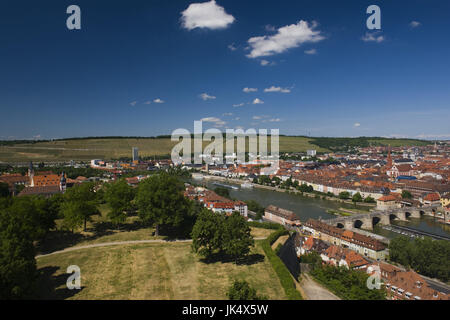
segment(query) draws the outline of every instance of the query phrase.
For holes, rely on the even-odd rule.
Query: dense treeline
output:
[[[336,150],[336,151],[341,150],[343,151],[349,148],[365,147],[374,146],[386,146],[390,143],[382,143],[378,140],[395,142],[398,139],[392,139],[377,137],[372,137],[342,138],[320,137],[318,138],[311,138],[311,143],[325,149]],[[430,143],[422,140],[413,139],[400,139],[402,140],[410,142],[411,145],[426,145]]]
[[[58,199],[54,198],[50,199],[35,196],[31,197],[12,198],[8,196],[0,198],[0,299],[18,299],[31,298],[34,293],[38,273],[36,267],[34,242],[41,240],[46,236],[49,231],[55,227],[55,220],[58,214],[59,206]]]
[[[420,274],[434,278],[437,278],[445,282],[450,281],[450,242],[443,240],[433,240],[427,237],[423,239],[419,238],[412,240],[403,236],[399,236],[390,241],[389,248],[389,254],[390,260],[399,263],[404,266],[411,268]]]
[[[384,289],[369,289],[367,286],[367,280],[370,276],[363,271],[357,270],[352,270],[345,267],[337,267],[330,265],[324,265],[320,266],[316,266],[310,273],[315,279],[324,285],[339,297],[346,300],[386,300],[386,293]]]

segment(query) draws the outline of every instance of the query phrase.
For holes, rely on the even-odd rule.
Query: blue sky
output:
[[[279,128],[282,134],[321,136],[388,136],[450,139],[450,42],[447,37],[450,26],[450,1],[396,1],[246,0],[188,1],[176,0],[84,1],[37,1],[3,0],[0,5],[0,139],[39,138],[44,139],[89,136],[150,136],[168,134],[179,127],[193,131],[193,121],[203,119],[205,128]],[[366,28],[366,7],[375,3],[381,7],[381,30],[376,32]],[[76,3],[81,9],[81,30],[67,30],[66,25],[66,7]]]

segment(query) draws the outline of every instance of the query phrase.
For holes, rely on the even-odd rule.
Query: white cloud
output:
[[[226,13],[224,8],[216,4],[217,3],[213,0],[212,1],[200,3],[194,3],[190,4],[188,8],[181,13],[182,26],[188,30],[192,30],[196,28],[205,28],[214,30],[217,29],[223,29],[227,27],[235,21],[235,19],[233,16]]]
[[[147,105],[151,104],[151,101],[148,101],[144,102],[145,105]]]
[[[255,99],[254,99],[252,103],[255,104],[263,104],[264,102],[258,98],[257,98]]]
[[[211,95],[208,95],[207,93],[203,93],[199,95],[200,98],[205,101],[209,100],[213,100],[217,98],[216,97]]]
[[[161,104],[166,102],[164,101],[159,98],[155,99],[152,101],[155,103]]]
[[[234,104],[233,107],[240,107],[244,106],[244,103],[239,103],[241,104]]]
[[[237,49],[237,47],[233,44],[235,43],[228,45],[228,49],[232,51],[238,50]]]
[[[265,26],[265,30],[271,32],[277,31],[275,30],[277,29],[273,26],[269,24]]]
[[[256,92],[259,90],[256,88],[251,88],[245,87],[243,90],[243,92],[248,93],[252,92]]]
[[[359,127],[362,125],[360,123],[356,123],[355,122],[354,127]]]
[[[269,122],[279,122],[282,120],[279,118],[272,118],[274,119],[270,119]]]
[[[377,36],[378,32],[371,33],[367,32],[366,33],[361,39],[362,40],[366,42],[375,42],[379,43],[385,40],[384,36],[381,35]]]
[[[315,30],[317,24],[313,22],[309,26],[308,22],[302,20],[295,24],[288,25],[278,29],[276,34],[269,36],[265,36],[251,37],[248,41],[252,51],[246,57],[255,58],[265,56],[270,56],[284,52],[289,49],[297,47],[304,43],[313,42],[317,42],[326,38],[320,35],[321,31]]]
[[[224,113],[223,116],[231,116],[234,114],[232,113]]]
[[[200,121],[206,122],[213,123],[215,127],[222,127],[227,123],[219,118],[215,117],[205,117],[207,118],[202,118]]]
[[[285,93],[289,93],[292,91],[288,88],[284,88],[272,86],[269,88],[264,89],[264,92],[278,92]]]
[[[260,116],[253,116],[252,119],[255,120],[259,120],[263,118]]]
[[[134,107],[137,103],[137,101],[134,101],[129,104]]]
[[[421,23],[417,21],[411,21],[409,24],[409,25],[411,28],[415,28],[421,26]]]
[[[232,120],[236,121],[239,121],[240,119],[240,117],[237,117]]]
[[[271,63],[269,61],[265,60],[261,60],[260,64],[263,66],[269,65]]]
[[[310,55],[315,55],[317,52],[317,50],[313,48],[314,49],[305,50],[304,53]]]

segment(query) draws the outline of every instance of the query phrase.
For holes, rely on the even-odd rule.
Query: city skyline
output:
[[[449,139],[448,120],[450,115],[448,82],[450,45],[444,40],[450,25],[448,2],[440,1],[430,6],[423,0],[397,3],[381,2],[381,30],[368,30],[366,26],[367,8],[372,2],[350,1],[340,4],[329,1],[312,2],[302,1],[261,1],[257,3],[237,1],[133,1],[127,8],[117,1],[101,2],[76,1],[81,10],[81,30],[68,30],[66,25],[68,1],[27,4],[24,12],[22,2],[11,3],[0,11],[0,20],[5,24],[0,30],[4,45],[0,50],[0,103],[3,113],[0,140],[17,139],[50,139],[97,136],[149,136],[168,135],[177,128],[192,130],[194,121],[203,120],[204,128],[215,127],[221,130],[241,128],[279,128],[282,135],[323,136],[372,136],[429,139]]]

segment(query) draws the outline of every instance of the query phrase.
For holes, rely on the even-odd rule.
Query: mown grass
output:
[[[191,251],[190,243],[164,243],[162,244],[128,245],[112,247],[93,248],[42,257],[37,259],[38,268],[41,274],[39,284],[38,299],[118,299],[174,299],[199,300],[227,299],[226,292],[234,280],[245,280],[261,294],[266,296],[270,299],[287,299],[279,279],[267,258],[253,263],[237,265],[231,262],[222,262],[206,263]],[[69,265],[78,265],[81,270],[81,290],[67,290],[66,285],[67,276],[66,270]],[[265,255],[260,242],[258,240],[251,253],[257,255]]]

